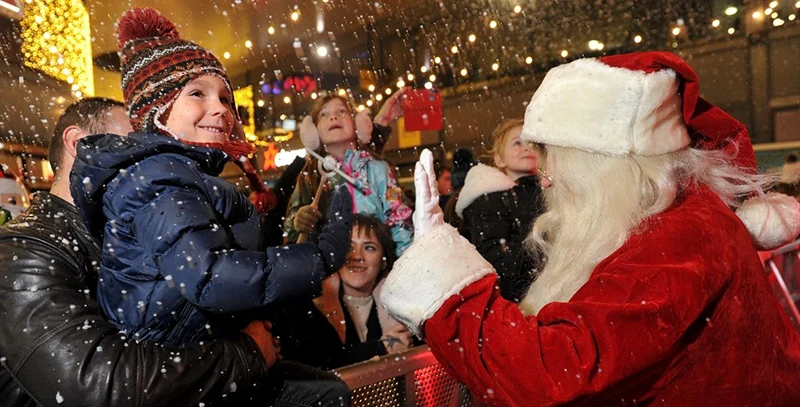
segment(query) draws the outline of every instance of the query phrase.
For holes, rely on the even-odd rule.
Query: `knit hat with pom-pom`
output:
[[[180,38],[179,34],[173,23],[152,8],[135,8],[127,11],[120,19],[117,24],[118,45],[121,51],[122,85],[124,99],[134,130],[145,132],[164,132],[156,119],[166,111],[186,84],[192,80],[204,75],[214,75],[220,77],[232,93],[232,87],[224,67],[212,53],[198,45]],[[236,115],[235,104],[231,108]]]
[[[182,39],[173,23],[152,8],[133,8],[124,13],[117,24],[118,46],[121,52],[122,86],[125,104],[134,130],[141,132],[158,133],[180,139],[160,120],[168,111],[184,87],[191,81],[205,75],[217,76],[224,82],[231,94],[231,111],[237,121],[239,120],[231,84],[224,66],[212,53],[198,45]],[[182,143],[219,149],[227,153],[244,172],[253,190],[250,198],[260,213],[264,214],[276,205],[275,195],[265,187],[247,158],[253,151],[253,147],[246,142],[240,126],[235,126],[235,131],[230,141],[223,143],[193,143],[181,139]]]

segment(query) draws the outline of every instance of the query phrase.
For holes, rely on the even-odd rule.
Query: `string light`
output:
[[[383,95],[379,93],[375,97],[376,100],[380,102],[383,98]]]
[[[752,13],[752,18],[755,19],[760,19],[762,17],[762,13],[760,11],[756,11]]]
[[[499,63],[495,62],[496,63],[493,63],[491,67],[493,71],[497,71],[499,68]]]
[[[530,56],[529,56],[525,58],[525,63],[529,65],[533,63],[533,58]]]
[[[769,3],[769,7],[773,9],[777,7],[779,3],[777,2],[779,1],[773,1]]]
[[[454,54],[458,53],[458,51],[459,51],[457,46],[452,46],[451,48],[451,52]]]
[[[674,27],[672,30],[672,34],[675,36],[677,36],[679,35],[681,31],[680,27]]]
[[[230,59],[231,55],[230,53],[226,51],[223,55],[224,59]]]
[[[568,51],[566,50],[562,50],[561,55],[560,53],[561,57],[566,58],[568,55]]]
[[[476,35],[474,34],[470,34],[468,37],[468,41],[471,42],[471,43],[476,41]]]
[[[59,80],[78,85],[75,94],[91,96],[94,92],[94,86],[89,15],[81,0],[41,0],[27,3],[21,24],[22,28],[22,51],[25,66],[39,70]]]
[[[271,35],[275,33],[275,28],[272,26],[268,27],[268,28],[267,32]]]
[[[490,21],[489,25],[491,29],[495,29],[497,26],[498,25],[496,21],[495,20],[491,20],[493,21]]]
[[[468,70],[466,68],[462,68],[460,71],[461,76],[466,77],[468,74]]]
[[[718,19],[716,19],[712,21],[712,27],[717,28],[720,26],[720,20]]]
[[[735,33],[735,29],[732,27],[728,29],[728,34],[732,34],[731,35]]]
[[[290,16],[291,20],[296,22],[297,21],[298,21],[300,15],[298,11],[293,11]]]
[[[252,48],[253,45],[251,41],[250,40],[246,40],[245,43],[245,47],[248,48]]]
[[[735,15],[738,11],[739,10],[735,7],[731,7],[733,6],[726,8],[725,13],[726,15],[731,16]]]
[[[636,35],[634,38],[634,42],[637,44],[641,43],[643,39],[641,35]]]
[[[522,9],[521,7],[522,6],[516,5],[513,10],[515,14],[516,13],[518,14],[520,13]]]
[[[372,84],[371,83],[368,87],[368,91],[370,92],[374,92],[375,88],[376,87]]]
[[[290,104],[291,102],[291,100],[289,96],[285,96],[283,99],[284,103],[286,104]]]
[[[431,82],[435,82],[437,78],[436,75],[432,74],[429,77],[429,81]]]

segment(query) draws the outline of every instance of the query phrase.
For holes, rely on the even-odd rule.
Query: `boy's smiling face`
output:
[[[233,129],[234,114],[231,110],[232,96],[224,81],[217,76],[205,75],[191,81],[184,87],[171,108],[165,124],[179,139],[193,142],[206,143],[223,143],[229,140]]]

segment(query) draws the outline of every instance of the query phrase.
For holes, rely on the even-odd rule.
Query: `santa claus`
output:
[[[386,282],[381,300],[388,311],[426,339],[434,354],[450,374],[467,385],[478,400],[496,406],[580,405],[755,406],[800,405],[800,338],[773,295],[755,248],[777,247],[800,234],[800,211],[797,201],[783,195],[762,193],[768,179],[757,174],[753,150],[745,126],[699,97],[698,77],[686,62],[670,53],[649,52],[574,61],[550,71],[527,107],[522,139],[545,145],[541,174],[548,210],[535,222],[527,241],[546,258],[542,271],[519,306],[500,297],[493,269],[460,234],[443,222],[437,201],[431,154],[425,151],[416,169],[417,205],[415,242],[395,265]]]

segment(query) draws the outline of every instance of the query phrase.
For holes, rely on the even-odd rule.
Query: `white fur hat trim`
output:
[[[794,198],[780,193],[770,193],[763,197],[755,197],[747,200],[736,212],[737,216],[741,219],[749,232],[758,250],[769,250],[777,248],[796,239],[800,233],[800,203]]]
[[[678,90],[679,82],[674,71],[665,69],[650,73],[609,66],[595,59],[580,59],[550,70],[533,96],[526,110],[522,134],[524,140],[611,155],[657,155],[676,151],[688,145],[690,140],[682,114],[682,102]]]

